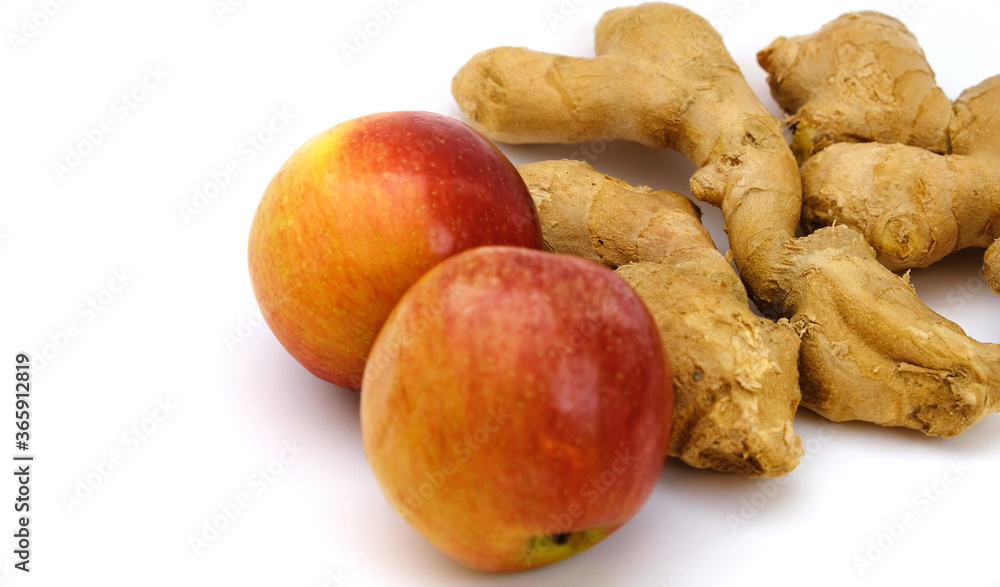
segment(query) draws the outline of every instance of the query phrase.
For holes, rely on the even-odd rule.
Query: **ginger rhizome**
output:
[[[758,61],[769,74],[768,81],[774,98],[783,109],[791,114],[788,123],[793,132],[792,148],[801,161],[832,144],[842,142],[901,142],[939,153],[947,152],[947,127],[952,115],[952,103],[936,83],[934,75],[915,37],[901,22],[887,15],[871,11],[845,14],[827,24],[814,34],[790,38],[780,37],[758,53]]]
[[[531,163],[518,167],[538,207],[546,249],[556,252],[584,257],[613,268],[638,292],[656,320],[673,371],[675,400],[670,454],[692,466],[756,477],[782,476],[795,468],[802,454],[801,442],[792,425],[800,397],[797,363],[798,337],[786,320],[776,323],[751,313],[745,288],[700,221],[700,210],[681,193],[640,188],[600,173],[584,162],[566,160]]]
[[[810,35],[777,39],[757,56],[768,73],[773,97],[791,115],[788,122],[794,133],[793,145],[802,163],[803,223],[808,230],[841,222],[857,228],[877,251],[879,260],[890,269],[924,267],[957,250],[969,247],[987,248],[1000,236],[1000,77],[991,78],[964,92],[953,104],[935,82],[934,75],[912,33],[899,21],[876,12],[846,14]]]
[[[987,282],[993,291],[1000,295],[1000,238],[986,250],[984,263],[985,275]]]
[[[942,437],[958,434],[988,413],[1000,410],[1000,345],[979,343],[919,301],[910,284],[881,265],[859,231],[843,224],[822,229],[804,238],[795,238],[802,201],[798,164],[783,136],[781,123],[759,102],[724,46],[721,37],[705,19],[682,7],[658,2],[608,11],[596,26],[595,58],[566,57],[519,48],[495,48],[476,55],[456,74],[451,89],[466,118],[492,139],[509,142],[575,142],[612,137],[634,140],[649,146],[677,148],[698,167],[690,182],[693,195],[722,209],[735,263],[754,301],[763,311],[788,319],[801,338],[799,365],[802,404],[833,420],[863,420],[889,426],[904,426]],[[629,213],[624,202],[618,214]]]

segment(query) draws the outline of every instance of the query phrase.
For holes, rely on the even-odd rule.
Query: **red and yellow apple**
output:
[[[673,400],[671,373],[654,320],[632,289],[611,270],[583,259],[514,247],[483,247],[457,254],[429,271],[405,294],[379,334],[366,367],[360,420],[366,457],[389,504],[421,534],[450,557],[470,567],[490,571],[512,571],[540,566],[564,559],[600,541],[632,518],[651,494],[667,455]]]
[[[292,154],[268,185],[253,219],[249,242],[249,266],[251,283],[263,317],[281,344],[311,373],[337,385],[358,390],[368,352],[386,317],[409,286],[437,263],[461,251],[481,245],[504,245],[541,248],[542,240],[537,214],[529,193],[515,167],[489,140],[459,120],[427,112],[389,112],[369,115],[344,122],[312,138]]]

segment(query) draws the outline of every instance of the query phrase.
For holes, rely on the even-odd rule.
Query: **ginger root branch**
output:
[[[691,466],[756,477],[782,476],[795,468],[802,454],[801,441],[792,426],[799,399],[797,359],[798,337],[786,320],[776,323],[751,313],[745,288],[700,222],[700,210],[681,194],[636,187],[598,172],[584,162],[564,160],[532,163],[518,167],[538,206],[546,247],[555,252],[585,257],[613,268],[639,293],[657,322],[674,375],[675,404],[670,453]]]

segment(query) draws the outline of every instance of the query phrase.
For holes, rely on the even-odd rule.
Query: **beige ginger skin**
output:
[[[937,85],[932,71],[914,35],[899,21],[882,13],[868,11],[844,14],[811,35],[777,39],[758,54],[758,61],[769,74],[768,80],[775,100],[790,116],[787,123],[793,131],[792,151],[802,160],[832,144],[843,142],[901,142],[939,153],[948,151],[946,129],[952,116],[952,103]]]
[[[985,276],[990,287],[1000,295],[1000,238],[987,249],[984,262]]]
[[[689,465],[753,477],[776,477],[793,471],[804,451],[792,425],[800,397],[797,363],[798,337],[787,321],[773,322],[751,313],[745,288],[700,221],[700,211],[685,195],[636,187],[598,172],[584,162],[566,160],[531,163],[518,167],[537,205],[547,250],[584,257],[613,268],[636,290],[656,319],[674,375],[674,418],[669,452]]]
[[[932,435],[951,436],[962,432],[986,414],[1000,410],[1000,345],[979,343],[919,301],[910,284],[881,265],[859,231],[845,225],[823,228],[804,238],[795,238],[802,201],[798,164],[783,136],[781,124],[756,98],[710,23],[693,12],[671,4],[652,3],[607,11],[596,27],[596,58],[573,58],[517,48],[497,48],[475,55],[454,77],[452,91],[465,116],[491,139],[509,142],[575,142],[611,137],[634,140],[653,147],[678,149],[698,167],[690,182],[693,195],[722,208],[734,260],[749,291],[760,309],[787,319],[800,337],[799,371],[803,405],[832,420],[863,420],[887,426],[907,426]]]
[[[987,248],[1000,237],[1000,76],[990,78],[964,92],[954,103],[945,98],[913,34],[901,22],[877,12],[848,13],[809,35],[778,39],[759,53],[758,60],[767,71],[773,96],[790,115],[788,122],[794,133],[793,146],[802,163],[803,223],[808,230],[839,223],[856,227],[876,250],[880,262],[893,270],[927,266],[955,251],[968,247]],[[984,265],[998,294],[996,248]]]

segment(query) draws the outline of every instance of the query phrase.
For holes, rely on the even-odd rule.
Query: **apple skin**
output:
[[[580,258],[509,247],[483,247],[458,254],[429,271],[406,293],[378,336],[366,369],[361,402],[361,424],[365,453],[388,503],[438,549],[470,568],[495,572],[523,570],[556,562],[592,546],[632,518],[653,491],[667,455],[673,404],[672,376],[654,320],[632,289],[610,269]]]
[[[536,208],[518,171],[496,146],[478,132],[456,119],[428,112],[406,111],[372,114],[344,122],[312,138],[292,154],[268,185],[251,224],[248,257],[251,283],[263,317],[281,344],[312,374],[337,385],[359,391],[366,358],[379,329],[406,289],[431,267],[458,252],[481,245],[503,245],[542,248],[542,238]]]

